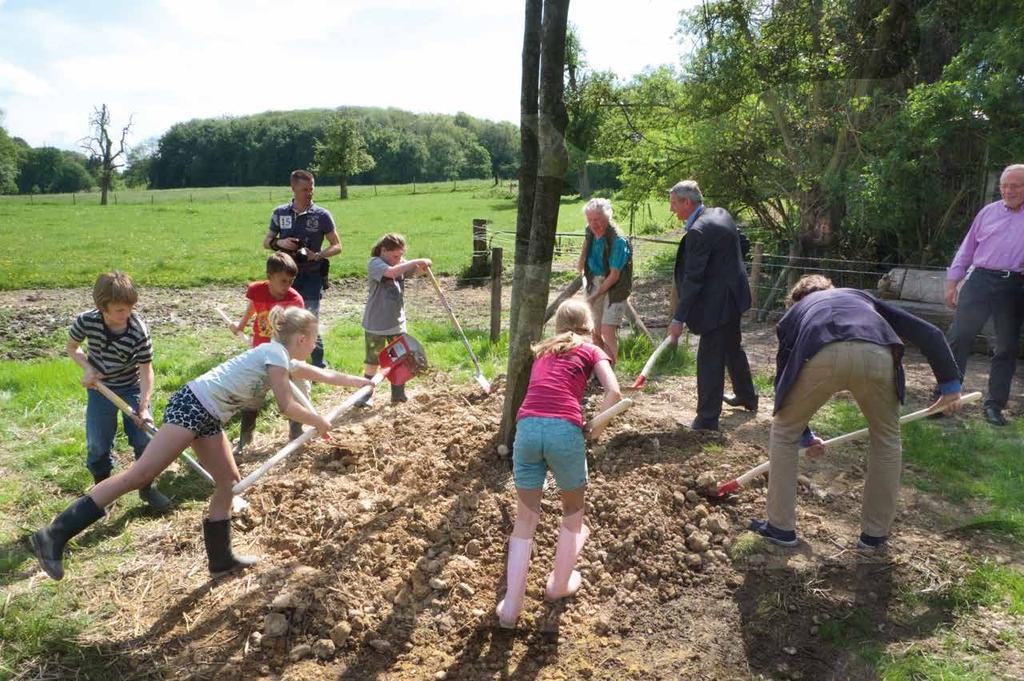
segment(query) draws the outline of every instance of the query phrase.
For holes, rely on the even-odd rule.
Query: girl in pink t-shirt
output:
[[[573,594],[579,589],[581,578],[574,566],[589,532],[583,524],[584,493],[587,480],[582,403],[585,386],[594,372],[605,390],[602,412],[621,399],[618,383],[605,352],[592,343],[593,321],[589,307],[583,301],[571,300],[560,305],[555,316],[556,335],[532,347],[535,356],[527,393],[517,416],[517,432],[513,447],[513,471],[518,497],[517,518],[509,541],[506,595],[496,608],[500,626],[513,628],[523,605],[532,540],[539,518],[545,477],[550,468],[562,493],[563,517],[559,532],[553,569],[547,580],[545,597],[553,601]],[[591,439],[599,432],[589,432]]]

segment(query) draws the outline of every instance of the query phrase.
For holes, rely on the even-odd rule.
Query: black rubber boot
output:
[[[64,548],[69,540],[104,516],[104,511],[88,496],[82,496],[54,519],[52,523],[32,534],[30,540],[33,551],[42,569],[54,580],[61,580],[64,574],[62,559]]]
[[[301,435],[303,431],[303,424],[299,422],[293,421],[289,421],[289,441],[294,440]]]
[[[408,399],[406,395],[404,385],[397,385],[391,384],[391,401],[393,404],[407,402]]]
[[[258,559],[252,556],[237,556],[233,554],[231,546],[231,528],[229,519],[214,521],[204,518],[203,527],[204,540],[211,576],[217,577],[235,570],[244,568],[256,563]]]
[[[258,412],[251,410],[242,410],[240,414],[240,435],[233,451],[234,456],[239,456],[252,440],[255,428]]]
[[[151,508],[156,511],[165,511],[171,506],[171,502],[169,498],[151,485],[146,485],[138,490],[139,498]]]

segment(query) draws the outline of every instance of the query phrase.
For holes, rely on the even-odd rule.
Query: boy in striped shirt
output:
[[[136,460],[141,457],[150,440],[145,426],[152,421],[150,407],[154,378],[152,366],[152,344],[147,325],[133,310],[139,296],[131,278],[125,273],[113,271],[99,275],[94,286],[93,297],[96,309],[78,315],[70,327],[66,349],[68,356],[82,367],[84,373],[80,383],[87,388],[86,428],[87,466],[96,484],[110,477],[114,464],[113,445],[117,430],[118,408],[93,388],[101,381],[135,409],[136,416],[122,416],[125,434],[134,451]],[[170,500],[151,485],[138,490],[140,498],[157,511],[169,508]],[[87,345],[88,355],[80,347],[84,341]]]

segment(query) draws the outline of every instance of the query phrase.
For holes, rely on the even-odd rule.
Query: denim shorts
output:
[[[525,489],[537,489],[543,486],[547,471],[551,470],[560,489],[564,491],[574,490],[587,483],[588,477],[583,430],[573,423],[562,419],[538,417],[526,417],[519,421],[513,448],[513,474],[516,486]]]

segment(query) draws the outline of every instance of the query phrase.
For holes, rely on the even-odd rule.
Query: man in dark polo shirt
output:
[[[947,413],[958,410],[961,386],[955,360],[942,332],[931,324],[856,289],[834,288],[827,277],[809,274],[798,281],[786,299],[790,308],[777,325],[778,347],[775,387],[775,408],[770,437],[770,468],[766,520],[754,520],[749,528],[777,545],[796,546],[796,500],[799,445],[808,447],[808,456],[815,457],[824,453],[823,442],[808,429],[809,419],[838,391],[849,390],[868,422],[870,442],[862,505],[862,527],[858,548],[879,549],[885,544],[896,512],[901,470],[900,407],[905,395],[905,374],[901,363],[905,340],[917,346],[925,356],[937,380],[940,396],[933,407],[944,407]]]
[[[324,281],[321,275],[321,267],[326,259],[341,252],[341,246],[331,214],[325,209],[313,203],[314,176],[306,170],[296,170],[291,173],[290,184],[293,194],[293,200],[274,209],[263,244],[266,249],[288,252],[297,263],[299,272],[292,286],[301,294],[306,309],[318,317]],[[311,363],[321,368],[325,367],[322,337],[318,334],[316,345],[311,357]],[[329,244],[328,248],[322,249],[325,237]]]

